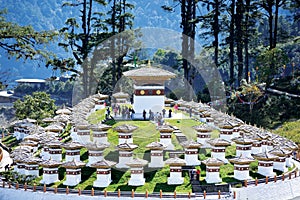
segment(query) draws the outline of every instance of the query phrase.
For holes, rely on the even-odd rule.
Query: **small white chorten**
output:
[[[98,125],[94,125],[90,126],[90,127],[92,131],[93,138],[93,142],[100,143],[104,143],[102,144],[108,143],[107,135],[107,131],[111,128],[111,126],[104,124],[96,124]]]
[[[125,164],[128,162],[132,159],[133,154],[132,151],[137,148],[138,148],[138,146],[134,144],[123,143],[123,144],[116,145],[119,151],[119,161],[117,165],[115,166],[118,168],[127,168],[129,167]]]
[[[250,163],[256,161],[251,157],[246,157],[243,155],[239,155],[241,156],[231,159],[229,159],[230,162],[234,164],[234,178],[238,180],[247,180],[252,178],[249,175],[249,167]]]
[[[216,158],[209,158],[201,162],[206,165],[206,177],[205,179],[207,183],[217,183],[222,182],[222,179],[220,177],[220,173],[219,175],[220,170],[220,166],[224,164],[224,162],[223,161]]]
[[[166,150],[174,150],[175,148],[173,144],[172,143],[172,139],[171,137],[174,129],[172,129],[174,128],[168,125],[161,125],[163,126],[158,126],[157,129],[159,130],[160,134],[160,143],[164,144],[165,146],[166,144]]]
[[[149,164],[148,165],[149,168],[162,168],[164,166],[163,157],[163,151],[166,147],[165,145],[159,142],[152,142],[145,147],[148,148],[152,151],[150,152],[151,156],[151,160]]]
[[[81,161],[73,160],[72,161],[68,161],[62,164],[62,167],[66,168],[66,179],[63,184],[69,186],[74,186],[81,182],[81,168],[85,166],[87,164]]]
[[[186,165],[186,164],[185,160],[181,159],[177,157],[173,158],[171,158],[165,161],[165,164],[168,164],[170,167],[170,177],[168,177],[167,185],[179,185],[183,183],[184,182],[184,178],[182,176],[182,166]]]
[[[145,184],[144,172],[143,167],[148,164],[148,161],[142,159],[136,158],[134,158],[132,159],[126,163],[130,168],[131,176],[128,182],[128,185],[135,186],[140,186]]]
[[[40,183],[45,184],[51,184],[59,181],[58,172],[58,168],[61,164],[61,162],[55,160],[49,159],[50,160],[45,160],[38,164],[43,167],[43,178],[40,182]]]
[[[198,150],[201,146],[201,143],[200,143],[193,141],[187,141],[183,143],[182,142],[182,147],[183,145],[185,149],[184,160],[186,161],[186,165],[189,166],[193,166],[200,165],[200,162],[198,158]]]
[[[138,127],[132,125],[124,124],[125,125],[121,125],[114,128],[114,130],[118,132],[119,144],[126,143],[133,143],[133,140],[132,135],[133,131],[135,131]]]
[[[93,167],[97,169],[97,179],[94,181],[93,186],[96,187],[106,187],[110,184],[112,180],[111,179],[111,167],[115,165],[116,163],[116,162],[105,160],[104,159],[95,163],[91,164],[91,167]]]
[[[88,150],[88,157],[89,163],[88,161],[87,166],[91,166],[92,163],[95,163],[99,161],[103,160],[103,150],[109,147],[109,145],[108,144],[98,143],[92,143],[90,142],[85,145],[85,146]]]

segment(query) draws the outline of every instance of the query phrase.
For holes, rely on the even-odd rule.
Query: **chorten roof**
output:
[[[220,166],[224,164],[225,163],[221,160],[216,158],[209,158],[201,162],[203,163],[203,164],[207,166]]]
[[[53,167],[52,168],[60,166],[62,163],[58,161],[54,160],[52,160],[51,158],[48,160],[44,160],[38,164],[43,167],[51,167],[49,168]]]
[[[148,164],[148,162],[149,161],[138,158],[135,158],[131,159],[125,164],[131,167],[142,167]]]
[[[245,137],[240,136],[242,137],[237,137],[232,139],[232,141],[236,143],[237,144],[244,144],[245,145],[254,143],[253,142],[253,140]]]
[[[72,161],[64,162],[62,165],[62,167],[69,169],[77,169],[85,166],[87,164],[81,161],[78,161],[73,159]]]
[[[118,145],[117,144],[117,148],[120,150],[127,151],[131,151],[139,147],[137,146],[139,145],[137,145],[130,143],[123,143]]]
[[[285,157],[285,156],[290,154],[293,152],[290,150],[288,150],[279,146],[276,146],[276,147],[269,151],[269,153],[270,153],[277,156],[281,157]]]
[[[255,159],[263,161],[272,161],[277,158],[279,157],[266,151],[264,151],[264,152],[256,154],[251,155],[255,158]]]
[[[163,126],[159,126],[156,128],[160,131],[158,132],[165,133],[172,133],[174,129],[172,126],[168,125],[161,125]]]
[[[213,139],[207,140],[207,143],[213,146],[222,146],[227,147],[225,146],[230,146],[230,142],[227,141],[227,140],[220,138],[217,138]]]
[[[38,146],[38,142],[30,140],[25,140],[27,141],[22,141],[20,144],[20,146],[29,146],[34,147]]]
[[[165,97],[165,103],[173,103],[175,101],[173,99]]]
[[[148,148],[152,150],[162,150],[167,147],[166,146],[166,145],[157,141],[155,142],[153,142],[147,145],[146,148]]]
[[[47,144],[44,144],[50,148],[61,148],[62,142],[58,141],[52,141]]]
[[[185,148],[192,149],[196,149],[201,148],[199,147],[203,145],[202,144],[195,141],[186,141],[182,143],[181,142],[182,146],[184,146]]]
[[[104,160],[99,161],[90,165],[92,166],[90,167],[99,168],[105,169],[110,168],[115,165],[116,165],[116,162],[103,159]]]
[[[109,97],[110,96],[106,95],[98,93],[99,94],[96,94],[90,97],[95,98],[96,98],[100,100],[108,99]]]
[[[232,123],[230,121],[226,120],[225,120],[217,125],[220,126],[218,127],[225,129],[232,129],[234,127]]]
[[[69,115],[73,112],[72,111],[64,106],[63,107],[63,108],[57,110],[56,113],[57,114],[65,114]]]
[[[172,166],[184,166],[186,165],[186,161],[180,158],[176,157],[172,158],[170,158],[165,161],[165,164]]]
[[[21,153],[14,155],[15,156],[11,158],[16,162],[23,162],[23,160],[25,160],[29,157],[33,155],[29,155],[31,154],[25,152],[21,152]]]
[[[66,149],[71,150],[80,149],[84,146],[83,145],[77,142],[72,142],[74,141],[67,143],[66,143],[61,146],[64,147]]]
[[[137,129],[138,127],[136,126],[125,124],[118,126],[114,128],[114,130],[120,133],[130,133]]]
[[[95,125],[91,125],[90,127],[92,131],[106,131],[110,129],[111,127],[111,126],[104,124],[97,124]]]
[[[125,93],[121,91],[120,92],[114,93],[112,96],[115,98],[128,98],[129,96],[129,94],[127,93]]]
[[[252,158],[251,158],[243,156],[243,154],[242,154],[238,157],[234,157],[236,158],[229,159],[229,162],[236,164],[246,165],[247,164],[251,164],[249,163],[256,161]]]
[[[206,124],[199,124],[201,125],[193,126],[193,128],[198,132],[210,132],[214,129],[212,127]]]
[[[103,150],[108,147],[109,147],[109,144],[99,143],[94,143],[90,142],[86,144],[85,147],[89,150],[97,150],[95,151],[99,150]]]
[[[90,124],[86,122],[83,122],[76,124],[76,128],[80,130],[89,130],[90,126]]]
[[[156,80],[154,79],[163,80],[167,80],[176,76],[177,75],[173,73],[163,69],[155,67],[152,67],[149,62],[148,65],[148,66],[137,69],[131,70],[122,73],[126,76],[135,80],[141,80],[148,79],[150,78]]]
[[[42,160],[39,158],[31,156],[30,156],[23,160],[24,163],[29,164],[37,164],[41,162]]]

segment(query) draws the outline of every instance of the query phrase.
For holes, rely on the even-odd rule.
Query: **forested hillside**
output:
[[[291,118],[298,118],[297,112],[285,112],[285,110],[295,107],[298,109],[298,98],[292,95],[298,94],[300,57],[300,3],[296,0],[245,0],[241,1],[231,0],[190,0],[139,1],[129,0],[72,0],[68,1],[50,0],[33,0],[15,1],[10,0],[1,2],[0,9],[7,9],[7,14],[1,13],[1,56],[0,63],[2,72],[9,71],[9,75],[14,79],[23,77],[28,78],[43,78],[60,76],[61,72],[81,76],[83,85],[78,91],[83,93],[83,97],[95,92],[92,88],[96,87],[98,92],[111,95],[121,77],[123,72],[129,69],[128,63],[145,64],[145,59],[152,59],[158,64],[171,67],[179,76],[177,92],[188,100],[200,100],[214,103],[225,95],[212,94],[213,91],[222,91],[224,85],[230,111],[245,120],[267,126],[273,126]],[[141,33],[136,29],[150,26],[166,28],[182,33],[185,37],[180,37],[180,52],[175,52],[171,49],[155,49],[150,56],[136,40]],[[124,33],[124,38],[118,38],[116,42],[106,43],[102,50],[97,49],[98,45],[110,38]],[[200,63],[210,76],[202,77],[193,63]],[[185,95],[186,89],[179,87],[186,83],[198,96]],[[200,53],[195,50],[195,39],[203,47]],[[279,93],[271,93],[271,89],[280,89]],[[277,117],[273,117],[273,112],[280,113]],[[265,120],[260,120],[254,115],[258,115]],[[222,78],[216,78],[220,72]],[[20,58],[17,63],[14,58]],[[207,78],[205,83],[202,78]],[[287,92],[292,93],[283,96]],[[129,48],[135,46],[134,50]],[[174,99],[178,97],[173,94]]]

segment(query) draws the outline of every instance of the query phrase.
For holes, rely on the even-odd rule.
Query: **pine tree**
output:
[[[66,26],[61,29],[60,32],[66,34],[67,38],[67,42],[58,44],[63,47],[67,50],[71,49],[72,54],[74,58],[61,59],[63,60],[57,59],[50,64],[58,66],[58,68],[67,70],[72,69],[76,66],[81,66],[82,71],[72,70],[75,72],[80,75],[81,75],[83,84],[83,98],[93,93],[92,89],[93,89],[92,85],[94,84],[95,80],[94,73],[93,73],[95,66],[90,63],[89,55],[97,44],[101,43],[101,38],[103,41],[106,37],[102,34],[99,35],[99,27],[104,28],[100,26],[100,22],[99,18],[94,17],[94,13],[93,8],[94,6],[93,1],[97,2],[97,6],[101,6],[105,5],[105,0],[81,0],[76,3],[67,2],[62,5],[64,6],[69,6],[78,8],[81,14],[79,19],[75,18],[70,18],[66,20]],[[97,22],[97,26],[93,25]]]
[[[45,44],[46,45],[53,41],[58,37],[58,33],[54,31],[43,31],[39,32],[34,30],[32,26],[21,26],[17,24],[12,22],[8,22],[4,16],[7,12],[6,10],[2,10],[0,13],[0,48],[6,52],[8,57],[13,57],[17,59],[25,59],[23,60],[32,59],[40,59],[44,61],[51,59],[54,54],[40,47]]]

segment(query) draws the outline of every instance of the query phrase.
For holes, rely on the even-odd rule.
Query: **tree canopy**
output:
[[[55,39],[56,36],[58,36],[58,33],[54,31],[43,31],[39,32],[34,30],[32,26],[21,26],[17,24],[12,22],[8,22],[5,17],[6,10],[2,10],[0,13],[0,48],[4,50],[7,53],[8,57],[14,57],[17,59],[23,58],[24,60],[31,59],[49,59],[49,52],[43,50],[43,45],[48,44]]]
[[[20,99],[15,102],[14,103],[14,107],[16,111],[15,114],[19,119],[29,118],[38,120],[40,123],[42,119],[49,117],[53,117],[55,113],[56,107],[54,103],[55,102],[54,100],[50,98],[50,95],[44,92],[35,92],[31,95],[25,95],[21,101]]]

